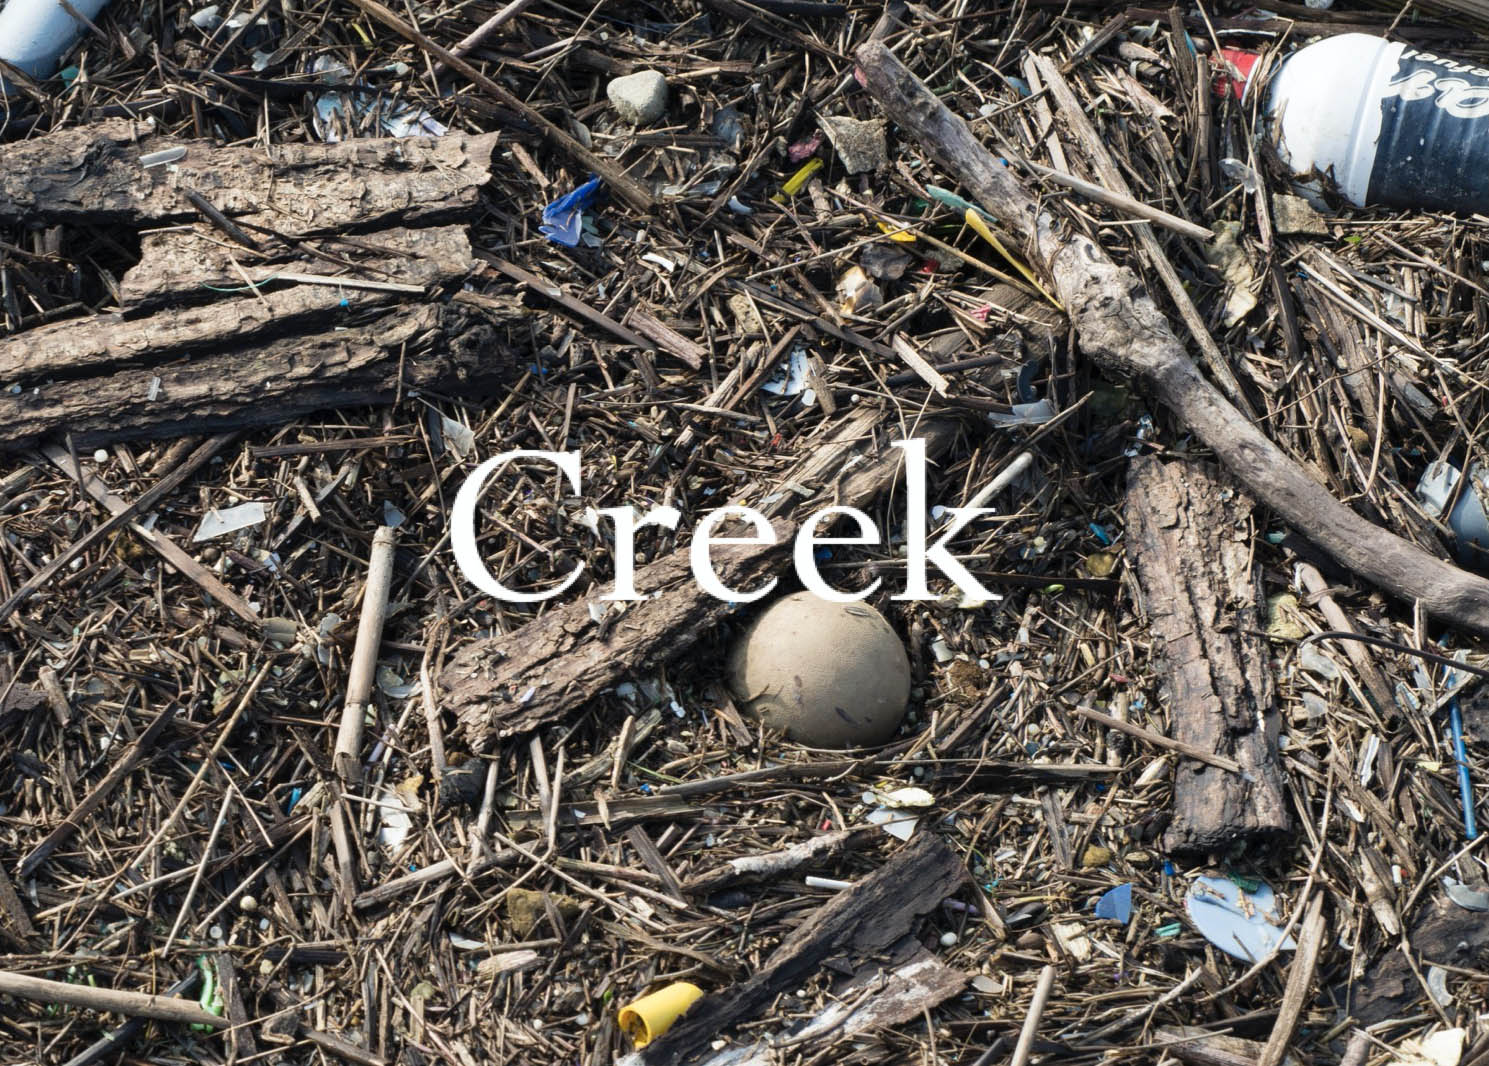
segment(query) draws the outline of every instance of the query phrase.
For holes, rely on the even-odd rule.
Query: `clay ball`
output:
[[[909,661],[900,639],[878,611],[862,603],[835,603],[801,591],[776,601],[757,618],[730,652],[729,683],[742,708],[801,744],[823,748],[868,746],[888,742],[904,717],[910,688]]]

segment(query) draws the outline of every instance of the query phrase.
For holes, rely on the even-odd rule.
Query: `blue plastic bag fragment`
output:
[[[1096,918],[1114,920],[1125,925],[1130,920],[1132,912],[1132,897],[1133,887],[1131,883],[1124,883],[1109,890],[1097,900],[1094,913]]]
[[[1195,880],[1185,898],[1186,908],[1195,925],[1210,943],[1236,958],[1249,962],[1258,961],[1279,950],[1293,950],[1297,945],[1291,936],[1278,940],[1285,924],[1272,889],[1264,883],[1256,882],[1256,889],[1247,891],[1228,878],[1202,876]]]
[[[594,203],[603,188],[599,176],[592,176],[587,182],[546,206],[543,211],[540,232],[553,242],[574,248],[579,243],[584,211]]]

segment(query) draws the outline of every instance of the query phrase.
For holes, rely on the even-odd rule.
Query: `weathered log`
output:
[[[303,414],[330,407],[388,403],[409,390],[438,390],[473,397],[514,377],[515,359],[501,342],[487,311],[472,310],[459,303],[418,305],[393,313],[375,308],[338,329],[240,346],[232,329],[225,329],[212,353],[183,358],[176,352],[169,363],[111,367],[98,374],[50,383],[31,378],[19,393],[0,392],[0,451],[29,447],[50,435],[71,433],[76,446],[137,438],[195,434],[282,423]]]
[[[0,170],[0,223],[76,222],[138,225],[196,221],[202,216],[187,197],[188,189],[233,220],[296,235],[328,232],[351,226],[383,228],[417,224],[469,212],[478,202],[480,189],[490,178],[490,158],[499,134],[472,135],[454,132],[438,138],[356,139],[330,144],[283,144],[267,146],[217,147],[210,142],[149,136],[148,126],[122,118],[66,129],[6,148],[6,166]],[[141,157],[168,149],[183,149],[185,154],[167,165],[141,166]]]
[[[838,894],[788,935],[754,975],[739,984],[699,999],[669,1032],[623,1061],[628,1066],[675,1066],[696,1061],[709,1052],[711,1042],[724,1030],[756,1016],[783,992],[798,987],[830,958],[859,963],[886,950],[910,932],[919,918],[937,908],[967,878],[961,859],[934,832],[923,832],[876,871]]]
[[[444,707],[454,712],[474,751],[485,751],[498,739],[532,730],[575,709],[639,669],[675,658],[742,605],[714,599],[694,582],[687,545],[638,570],[635,587],[650,598],[631,603],[605,636],[593,618],[586,598],[552,610],[511,633],[482,640],[458,651],[438,678]],[[774,544],[717,545],[712,554],[715,571],[726,587],[749,589],[778,574],[791,557],[793,524],[777,519]],[[902,451],[883,447],[871,461],[860,463],[842,478],[837,492],[819,492],[818,508],[825,497],[838,504],[861,506],[895,482],[902,467]],[[842,434],[841,447],[818,447],[803,465],[809,471],[840,473],[861,444],[861,432]],[[960,430],[958,422],[933,420],[920,428],[929,459],[945,453]],[[860,424],[859,411],[843,419],[849,428]],[[784,492],[777,502],[797,499],[794,493]],[[816,475],[803,473],[802,480],[811,485]]]
[[[1106,371],[1138,378],[1185,426],[1214,451],[1231,473],[1256,497],[1345,568],[1444,621],[1489,635],[1489,581],[1469,574],[1378,527],[1332,497],[1231,404],[1199,372],[1132,270],[1116,266],[1101,248],[1042,209],[1011,169],[981,145],[963,120],[956,116],[880,42],[869,42],[856,52],[864,83],[886,113],[1025,244],[1025,252],[1046,270],[1071,317],[1080,348]]]
[[[1270,660],[1265,642],[1265,598],[1251,548],[1250,500],[1204,464],[1144,457],[1131,464],[1124,510],[1129,558],[1162,665],[1173,738],[1235,760],[1243,775],[1186,759],[1180,759],[1173,786],[1174,819],[1164,841],[1169,851],[1182,854],[1225,851],[1231,844],[1282,834],[1290,826],[1276,744],[1280,725]]]

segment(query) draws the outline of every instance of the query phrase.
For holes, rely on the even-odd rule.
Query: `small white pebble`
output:
[[[240,898],[239,905],[242,911],[251,913],[256,910],[258,906],[258,902],[254,896],[250,895],[245,895]]]
[[[574,1021],[576,1025],[583,1027],[589,1025],[589,1014],[582,1012],[575,1016]]]
[[[94,461],[98,463],[103,463],[107,461],[109,456],[107,451],[104,449],[97,449],[93,455]]]
[[[942,934],[940,942],[943,947],[952,947],[959,941],[956,932],[949,931]]]

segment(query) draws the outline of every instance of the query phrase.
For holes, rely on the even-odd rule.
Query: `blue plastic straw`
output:
[[[1463,733],[1462,715],[1458,699],[1455,695],[1449,702],[1450,726],[1457,772],[1466,836],[1470,841],[1477,837],[1477,832],[1471,781],[1467,761],[1467,756]]]

